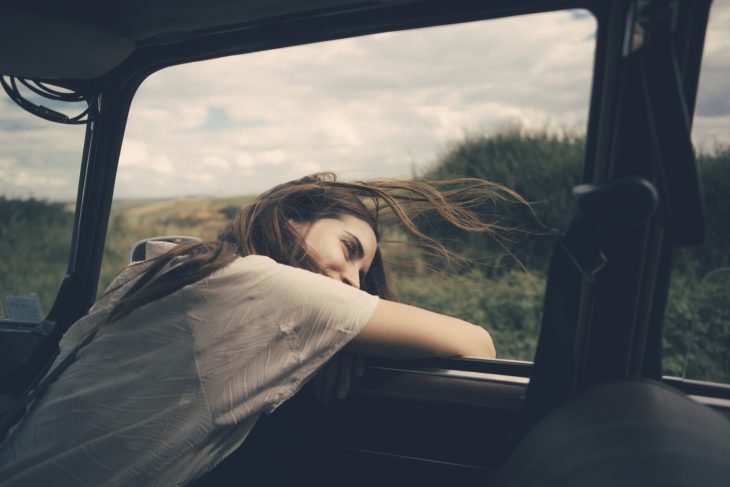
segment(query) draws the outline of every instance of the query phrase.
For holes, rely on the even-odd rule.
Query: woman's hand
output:
[[[336,354],[317,374],[315,378],[315,396],[324,406],[330,405],[334,398],[343,399],[348,395],[353,378],[361,377],[364,373],[366,364],[364,356],[342,351]]]

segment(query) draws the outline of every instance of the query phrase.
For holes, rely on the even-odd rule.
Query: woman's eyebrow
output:
[[[353,256],[361,260],[364,256],[364,251],[363,247],[359,238],[350,232],[348,231],[344,231],[350,239],[351,238],[355,245],[353,252]]]

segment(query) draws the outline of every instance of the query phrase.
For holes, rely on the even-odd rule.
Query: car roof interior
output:
[[[448,8],[439,2],[408,0],[362,1],[324,0],[267,2],[257,1],[214,0],[207,2],[140,1],[120,2],[92,2],[77,0],[62,3],[44,0],[25,4],[4,6],[5,14],[0,19],[0,72],[9,75],[48,80],[92,80],[105,75],[134,56],[150,55],[176,62],[191,60],[202,50],[202,57],[210,57],[289,44],[296,44],[397,28],[428,25],[430,16],[439,15],[438,24],[470,19],[506,16],[526,11],[538,11],[548,8],[567,8],[587,2],[539,2],[533,1],[449,2]],[[270,45],[263,45],[255,29],[265,24],[269,31]],[[243,43],[239,35],[249,32],[249,40]],[[309,22],[318,27],[316,31],[307,31]],[[335,17],[340,20],[336,23],[326,21]],[[346,22],[357,17],[357,24]]]

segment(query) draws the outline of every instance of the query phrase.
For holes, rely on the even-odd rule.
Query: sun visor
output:
[[[134,51],[135,45],[131,40],[108,30],[85,23],[78,19],[60,16],[53,16],[27,12],[14,8],[5,7],[0,19],[0,74],[10,75],[34,79],[93,79],[103,75],[117,66]]]

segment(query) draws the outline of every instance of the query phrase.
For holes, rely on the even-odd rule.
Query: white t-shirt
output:
[[[181,485],[199,477],[240,446],[262,413],[269,413],[293,394],[329,359],[358,333],[374,312],[378,298],[324,276],[280,264],[265,256],[241,257],[211,276],[136,310],[95,337],[31,407],[0,448],[0,486]],[[119,287],[101,298],[87,316],[75,323],[62,338],[57,364],[95,327],[148,264],[130,265],[109,288]]]

